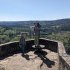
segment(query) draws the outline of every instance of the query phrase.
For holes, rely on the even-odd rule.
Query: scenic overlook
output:
[[[70,70],[70,0],[0,0],[0,70]]]

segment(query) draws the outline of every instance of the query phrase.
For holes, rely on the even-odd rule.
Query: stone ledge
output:
[[[9,42],[2,44],[0,44],[0,46],[6,45],[19,42],[20,41],[12,41],[14,42]],[[26,40],[26,41],[30,41],[35,39],[28,39],[30,40]]]
[[[52,47],[52,45],[55,45],[55,42],[58,45],[56,47],[58,49],[58,55],[59,55],[59,58],[62,64],[65,66],[66,65],[67,68],[68,68],[68,70],[69,70],[70,67],[70,56],[66,54],[66,52],[63,43],[59,41],[56,41],[56,40],[50,40],[50,39],[40,38],[40,40],[47,42],[46,46],[49,47],[50,49],[55,49],[56,51],[55,46]],[[17,43],[17,44],[19,43],[19,41],[14,41],[14,42],[8,42],[9,43],[1,44],[0,47],[4,46],[9,44],[9,47],[11,46],[10,44],[15,44],[16,45],[15,43]],[[27,40],[27,46],[29,46],[32,45],[32,43],[33,43],[34,39]],[[11,47],[11,50],[13,50],[12,47]],[[54,43],[54,44],[51,44],[51,43]],[[16,46],[16,49],[18,45]],[[51,45],[50,48],[49,45]],[[0,48],[0,51],[1,51],[1,48]],[[6,49],[3,49],[6,50]],[[62,61],[64,61],[62,62]],[[42,42],[41,42],[42,43]],[[49,42],[50,42],[50,43]],[[31,44],[30,43],[31,43]],[[49,44],[48,44],[49,43]],[[14,46],[14,45],[13,46]],[[48,45],[48,46],[47,45]],[[28,47],[27,47],[28,48]],[[29,48],[30,48],[30,47]],[[15,48],[14,48],[15,49]],[[5,53],[5,52],[4,52]],[[64,64],[65,63],[65,64]]]
[[[70,70],[70,56],[67,54],[66,53],[65,48],[62,42],[59,41],[58,44],[58,51],[60,63],[63,65],[61,65],[62,67],[67,69]]]

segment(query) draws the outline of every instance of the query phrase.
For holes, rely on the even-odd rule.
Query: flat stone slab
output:
[[[46,46],[44,45],[39,45],[39,47],[35,47],[35,45],[31,46],[34,48],[44,48]]]
[[[58,53],[52,52],[50,50],[44,49],[38,53],[35,51],[31,51],[27,53],[26,52],[23,56],[22,53],[16,54],[15,54],[12,56],[6,58],[2,60],[0,60],[0,70],[58,70]]]

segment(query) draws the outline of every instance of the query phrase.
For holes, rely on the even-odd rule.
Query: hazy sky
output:
[[[18,21],[22,20],[20,21],[27,20],[53,20],[65,18],[70,18],[70,0],[0,0],[0,21]]]

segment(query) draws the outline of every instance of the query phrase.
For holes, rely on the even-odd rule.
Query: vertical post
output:
[[[30,40],[31,38],[31,29],[32,27],[30,25]]]
[[[30,40],[31,38],[31,28],[30,30]]]

